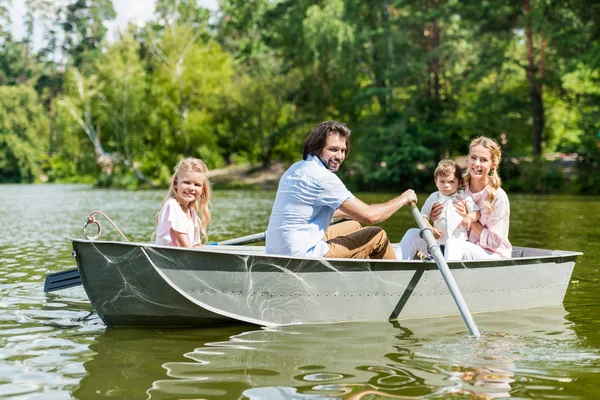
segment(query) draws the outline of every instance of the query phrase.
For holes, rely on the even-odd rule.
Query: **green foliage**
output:
[[[0,41],[0,85],[14,85],[18,83],[19,77],[23,74],[25,67],[23,61],[24,61],[25,47],[23,43],[19,42],[15,42],[7,36],[3,41]]]
[[[43,164],[44,168],[47,173],[48,182],[55,183],[83,183],[92,184],[96,182],[96,177],[98,173],[94,166],[93,160],[75,160],[71,158],[67,158],[64,153],[58,153],[49,157],[47,161]]]
[[[60,22],[64,35],[64,47],[75,67],[85,72],[93,71],[93,66],[95,62],[101,55],[101,44],[107,32],[104,22],[115,18],[116,14],[111,0],[96,0],[88,2],[87,0],[73,0],[63,9],[64,19]]]
[[[418,132],[419,127],[409,124],[393,124],[386,126],[379,124],[372,124],[372,127],[364,127],[361,136],[353,143],[350,158],[350,166],[346,173],[354,188],[366,188],[370,190],[414,188],[419,189],[423,187],[425,183],[430,181],[430,167],[435,160],[433,151],[424,144],[425,132]]]
[[[504,189],[510,193],[526,192],[545,193],[549,194],[574,191],[574,186],[565,174],[564,170],[559,161],[553,162],[542,160],[530,161],[532,160],[518,160],[503,163],[501,169]]]
[[[209,9],[199,6],[197,0],[157,0],[155,8],[155,13],[157,17],[156,22],[152,27],[155,32],[162,33],[164,29],[169,30],[176,26],[187,26],[191,28],[195,31],[201,33],[203,42],[209,39],[206,29],[210,15]]]
[[[233,73],[233,63],[231,57],[221,49],[220,45],[214,41],[201,42],[194,31],[186,26],[176,26],[166,31],[153,48],[153,58],[156,68],[153,72],[151,86],[151,112],[149,116],[149,131],[147,135],[149,141],[158,145],[155,156],[159,163],[174,166],[182,155],[196,155],[197,149],[212,149],[208,152],[204,150],[205,154],[209,155],[218,166],[222,161],[214,158],[219,153],[214,150],[217,139],[214,134],[213,121],[215,113],[214,105],[223,92],[224,88],[229,87]]]
[[[32,88],[25,86],[0,86],[0,182],[35,182],[40,180],[41,170],[40,166],[44,159],[47,146],[47,133],[48,122],[36,93]]]
[[[147,116],[148,104],[146,90],[146,74],[139,56],[139,45],[130,34],[124,34],[120,41],[109,47],[98,63],[97,70],[98,81],[103,83],[98,94],[100,101],[98,109],[98,122],[103,128],[103,142],[107,151],[117,151],[130,161],[138,158],[145,151],[144,130],[147,124]]]
[[[154,20],[144,27],[131,26],[113,42],[105,42],[106,22],[115,17],[112,0],[70,0],[58,3],[47,0],[26,0],[25,39],[16,42],[4,27],[9,19],[5,0],[0,0],[0,84],[18,88],[18,95],[0,101],[9,112],[0,123],[4,128],[0,149],[6,180],[31,181],[45,171],[49,181],[95,181],[102,186],[165,185],[181,156],[199,156],[213,169],[234,163],[258,163],[265,167],[276,161],[298,160],[304,138],[317,123],[328,118],[343,121],[352,129],[354,145],[341,173],[353,189],[431,189],[431,171],[440,158],[465,155],[470,139],[483,133],[502,143],[504,163],[501,170],[507,189],[518,191],[576,190],[587,193],[598,193],[600,97],[600,31],[597,6],[581,0],[565,3],[536,0],[424,2],[420,1],[304,0],[219,0],[219,11],[213,15],[196,0],[157,0]],[[551,163],[527,161],[539,151],[577,153],[576,178]],[[32,53],[32,31],[36,22],[44,25],[45,46],[36,54]],[[21,125],[27,128],[13,129],[14,121],[24,121],[21,109],[13,111],[12,103],[23,98],[34,115]],[[39,96],[28,97],[34,87]]]

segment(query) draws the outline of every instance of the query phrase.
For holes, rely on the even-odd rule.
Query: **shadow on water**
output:
[[[384,398],[442,398],[452,395],[483,398],[506,397],[542,397],[556,393],[557,388],[566,396],[580,395],[581,376],[577,373],[584,364],[590,372],[598,373],[598,353],[581,347],[564,307],[547,307],[508,313],[476,314],[476,320],[487,329],[479,341],[470,337],[461,319],[456,317],[363,324],[359,323],[271,328],[241,326],[196,330],[155,330],[123,329],[105,330],[89,348],[96,354],[84,364],[87,375],[73,394],[79,399],[101,397],[153,399],[171,398],[186,399],[291,399],[314,398],[356,399],[377,396]]]

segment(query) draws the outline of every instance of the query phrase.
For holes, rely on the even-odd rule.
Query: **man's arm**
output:
[[[417,197],[415,193],[411,188],[401,195],[390,200],[384,203],[380,203],[368,205],[356,197],[343,203],[336,212],[340,211],[350,218],[367,225],[376,225],[386,220],[399,209],[412,201],[417,201]]]
[[[334,213],[332,217],[333,218],[342,218],[351,219],[351,217],[342,211],[338,208]]]

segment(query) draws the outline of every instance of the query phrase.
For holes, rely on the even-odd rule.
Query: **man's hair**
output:
[[[459,184],[459,188],[462,187],[462,171],[460,167],[457,163],[452,160],[444,159],[439,162],[434,172],[434,180],[435,182],[440,175],[445,177],[453,175],[457,180]]]
[[[346,124],[334,121],[325,121],[316,126],[306,139],[304,144],[303,155],[303,159],[306,160],[309,155],[314,156],[320,154],[322,150],[326,145],[328,136],[335,134],[345,138],[346,142],[346,155],[348,155],[350,148],[350,141],[351,131],[346,125]]]

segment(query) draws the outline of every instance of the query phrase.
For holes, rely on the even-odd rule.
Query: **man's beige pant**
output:
[[[345,221],[331,226],[327,230],[323,239],[329,246],[329,250],[324,257],[329,258],[356,258],[389,259],[397,259],[385,232],[382,228],[372,226],[363,228],[357,221]]]

